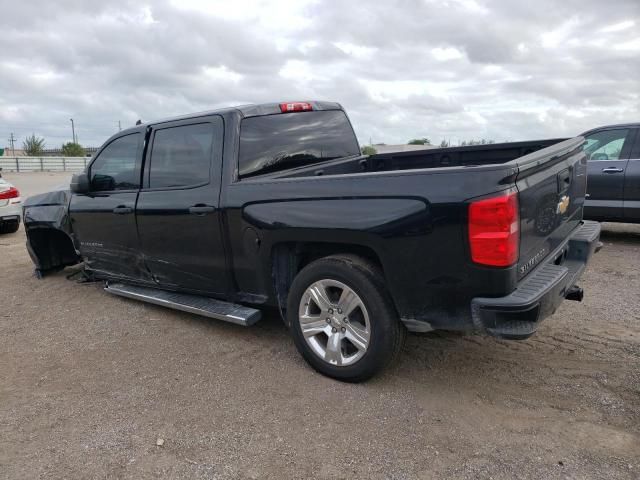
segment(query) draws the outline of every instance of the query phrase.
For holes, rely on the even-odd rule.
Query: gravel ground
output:
[[[581,283],[586,293],[583,303],[567,302],[526,342],[512,342],[446,333],[411,335],[398,364],[367,384],[342,384],[316,374],[302,361],[280,320],[273,314],[249,329],[108,295],[96,284],[78,284],[65,278],[68,271],[37,281],[24,246],[24,231],[0,237],[1,292],[0,319],[0,478],[405,478],[640,478],[640,226],[605,224],[604,249],[596,255]],[[15,175],[10,180],[31,194],[43,186],[21,187],[31,181]]]

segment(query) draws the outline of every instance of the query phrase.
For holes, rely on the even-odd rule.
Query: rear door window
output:
[[[340,110],[331,110],[278,114],[246,118],[241,123],[239,158],[239,174],[241,178],[313,164],[318,162],[360,154],[359,146],[352,128],[344,112]]]
[[[192,187],[209,183],[211,166],[211,159],[214,140],[215,127],[210,123],[201,123],[160,129],[155,131],[150,158],[149,175],[149,188],[167,188]]]

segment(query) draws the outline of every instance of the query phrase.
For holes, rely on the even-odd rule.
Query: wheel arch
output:
[[[283,242],[274,245],[271,251],[272,280],[280,314],[284,322],[288,325],[286,311],[287,299],[290,287],[297,274],[306,266],[318,259],[330,256],[342,255],[357,256],[375,264],[380,270],[384,277],[384,269],[379,254],[369,246],[358,244],[326,242]]]
[[[36,272],[40,275],[53,271],[61,269],[67,266],[76,264],[81,262],[81,258],[76,251],[71,237],[66,233],[59,229],[48,227],[42,227],[38,228],[29,228],[27,232],[27,250],[36,267]]]

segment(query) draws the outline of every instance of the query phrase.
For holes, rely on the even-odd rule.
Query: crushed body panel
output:
[[[41,277],[49,273],[81,262],[81,258],[75,247],[68,211],[69,202],[71,197],[71,192],[67,190],[58,190],[30,197],[24,202],[23,211],[23,219],[25,231],[27,235],[27,249],[31,258],[35,265],[36,274]]]

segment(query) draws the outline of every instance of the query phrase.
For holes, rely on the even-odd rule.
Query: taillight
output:
[[[476,263],[489,266],[504,267],[512,265],[517,261],[519,254],[519,218],[517,193],[513,192],[506,195],[475,201],[469,205],[469,212],[468,227],[470,247],[472,260]]]
[[[7,190],[3,191],[0,192],[0,200],[5,200],[14,198],[18,198],[20,196],[20,192],[15,187],[11,187]]]
[[[309,111],[313,110],[312,104],[305,102],[292,102],[290,103],[281,103],[280,108],[282,113],[295,112],[305,111]]]

